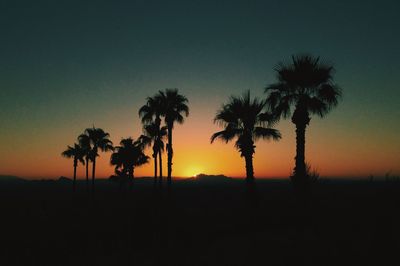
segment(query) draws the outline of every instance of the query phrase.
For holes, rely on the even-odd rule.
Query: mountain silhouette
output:
[[[192,180],[200,181],[205,182],[214,182],[229,181],[233,179],[222,174],[216,175],[209,175],[201,173],[201,174],[196,175]]]
[[[73,180],[69,178],[64,176],[60,176],[58,179],[59,182],[70,182]]]
[[[23,182],[27,180],[21,178],[17,176],[7,175],[0,175],[0,182]]]

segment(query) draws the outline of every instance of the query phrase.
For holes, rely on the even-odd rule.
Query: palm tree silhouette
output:
[[[86,169],[85,168],[86,180],[86,189],[89,190],[89,163],[92,159],[92,151],[91,142],[89,136],[85,134],[82,134],[78,136],[79,145],[82,147],[84,153],[84,157]]]
[[[115,166],[115,171],[117,175],[127,177],[130,182],[132,182],[134,178],[134,168],[142,165],[148,163],[149,159],[143,152],[145,144],[140,139],[135,141],[131,138],[121,139],[120,146],[115,147],[115,151],[111,155],[110,163]]]
[[[85,163],[83,159],[84,155],[84,150],[80,145],[75,143],[73,147],[69,146],[67,146],[67,149],[61,153],[62,156],[68,158],[73,158],[73,191],[75,191],[76,187],[76,170],[79,162],[83,163],[81,164],[85,164]]]
[[[113,151],[114,149],[112,144],[113,144],[111,140],[109,140],[110,135],[100,128],[95,128],[93,125],[93,128],[87,128],[84,133],[84,135],[87,135],[90,140],[91,149],[89,155],[89,157],[92,162],[92,188],[94,191],[95,181],[95,177],[96,159],[99,155],[98,152],[99,150],[104,152]]]
[[[168,143],[167,143],[168,167],[168,182],[171,183],[172,171],[172,160],[173,156],[172,135],[173,127],[175,122],[182,124],[184,123],[184,117],[189,115],[188,99],[184,96],[178,93],[178,89],[165,89],[165,91],[159,91],[155,98],[160,103],[161,107],[161,116],[163,116],[167,127]]]
[[[161,124],[162,106],[159,97],[148,97],[146,104],[142,106],[139,110],[139,115],[142,121],[145,135],[150,138],[153,143],[153,154],[155,165],[155,177],[156,179],[157,167],[157,153],[159,157],[159,175],[160,181],[163,177],[162,170],[162,154],[164,147],[163,139],[165,135],[165,127],[161,128]],[[152,144],[148,142],[150,146]],[[150,127],[146,129],[149,125]]]
[[[291,120],[296,125],[296,152],[294,173],[292,179],[296,185],[307,185],[309,181],[308,175],[306,170],[305,155],[305,134],[306,128],[311,119],[310,115],[317,115],[323,117],[328,114],[330,110],[336,106],[341,96],[341,90],[337,85],[333,83],[333,75],[334,69],[332,65],[326,64],[321,62],[319,57],[314,57],[310,55],[298,55],[292,57],[292,62],[289,64],[280,63],[275,69],[277,76],[277,82],[265,88],[265,91],[268,95],[266,100],[269,107],[275,113],[277,120],[281,117],[285,118],[289,118],[292,113]]]
[[[266,103],[263,101],[259,101],[257,98],[251,99],[249,90],[240,97],[231,96],[231,97],[228,103],[223,105],[221,109],[218,110],[213,122],[225,128],[224,130],[214,133],[211,138],[211,144],[217,139],[221,139],[227,143],[235,138],[238,138],[234,146],[239,150],[241,157],[245,157],[246,175],[246,180],[251,182],[254,178],[253,161],[253,156],[256,147],[254,144],[259,138],[268,139],[279,140],[281,136],[278,130],[268,127],[271,123],[271,115],[267,113],[263,113]]]
[[[157,157],[159,157],[160,177],[160,182],[162,179],[162,153],[164,150],[164,142],[163,140],[167,134],[167,128],[164,126],[160,128],[155,122],[150,123],[152,124],[148,124],[143,127],[144,135],[140,136],[141,141],[147,146],[151,146],[151,144],[153,144],[153,148],[152,146],[153,152],[152,156],[154,159],[154,175],[155,181],[157,178]]]

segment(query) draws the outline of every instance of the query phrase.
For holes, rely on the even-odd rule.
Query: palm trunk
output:
[[[307,186],[308,180],[305,161],[305,136],[306,128],[310,121],[309,113],[303,104],[298,104],[294,112],[292,117],[292,121],[296,127],[296,147],[295,166],[293,175],[292,179],[295,186],[299,186],[302,187]]]
[[[254,179],[253,160],[253,158],[252,154],[247,154],[249,155],[245,155],[245,159],[246,175],[246,181],[248,182],[252,182]]]
[[[296,154],[295,161],[294,176],[301,182],[305,181],[307,173],[306,174],[305,153],[305,137],[306,125],[304,124],[296,124]]]
[[[86,190],[89,191],[89,159],[90,158],[86,157]]]
[[[158,173],[157,168],[157,158],[158,152],[154,152],[153,154],[154,162],[154,178],[155,182],[157,178],[157,171]]]
[[[96,161],[96,157],[94,156],[92,164],[92,189],[93,193],[95,189],[95,173]]]
[[[159,142],[163,143],[162,142],[160,139],[160,133],[161,119],[159,115],[160,114],[157,114],[155,119],[156,127],[157,125],[157,130],[158,134],[156,139],[157,143],[157,150],[156,157],[159,156],[158,161],[159,159],[159,180],[161,183],[162,179],[162,163],[161,150],[161,146]],[[155,175],[156,177],[156,174]]]
[[[134,178],[134,167],[130,167],[130,168],[128,172],[129,185],[130,189],[132,189]]]
[[[171,183],[172,179],[172,159],[173,155],[172,140],[172,124],[168,124],[168,142],[167,146],[168,158],[168,183]]]
[[[73,192],[75,192],[76,188],[76,177],[77,165],[77,161],[78,160],[74,159],[74,166],[73,181]]]
[[[159,178],[161,182],[163,177],[162,168],[162,153],[161,148],[158,152],[159,160]]]

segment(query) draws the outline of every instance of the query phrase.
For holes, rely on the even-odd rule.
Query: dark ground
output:
[[[117,185],[106,181],[99,181],[94,198],[85,192],[85,183],[78,184],[78,192],[73,195],[70,184],[59,182],[0,182],[1,237],[0,265],[203,265],[400,265],[400,182],[333,181],[315,185],[310,206],[304,206],[297,201],[289,182],[257,181],[258,200],[248,194],[243,181],[231,181],[212,183],[189,181],[176,181],[168,192],[166,187],[154,189],[152,181],[137,180],[131,192],[119,193]]]

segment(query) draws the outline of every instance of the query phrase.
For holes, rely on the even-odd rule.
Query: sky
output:
[[[320,57],[336,66],[334,81],[342,87],[344,96],[338,107],[323,119],[314,116],[307,130],[306,143],[306,160],[324,177],[365,177],[371,175],[400,174],[400,123],[400,74],[400,22],[398,1],[165,1],[2,1],[0,4],[0,175],[15,175],[27,178],[53,178],[72,175],[72,161],[61,157],[60,153],[76,141],[76,137],[88,127],[95,125],[110,133],[112,141],[116,144],[124,137],[137,137],[143,132],[137,112],[148,97],[165,88],[176,88],[189,99],[190,114],[183,125],[177,125],[174,130],[174,154],[173,175],[184,177],[200,173],[223,174],[234,177],[245,177],[244,161],[231,143],[217,142],[210,145],[210,136],[221,128],[212,123],[216,111],[233,95],[239,95],[248,89],[254,97],[264,97],[263,88],[276,81],[274,67],[281,61],[289,61],[292,54],[309,53]],[[276,125],[284,137],[278,142],[258,141],[254,158],[255,177],[285,178],[290,175],[294,164],[295,144],[294,125],[288,119]],[[107,177],[114,173],[109,163],[110,153],[101,153],[97,169],[98,176]],[[153,162],[135,170],[136,176],[153,176]],[[84,167],[78,167],[78,178],[84,178]]]

